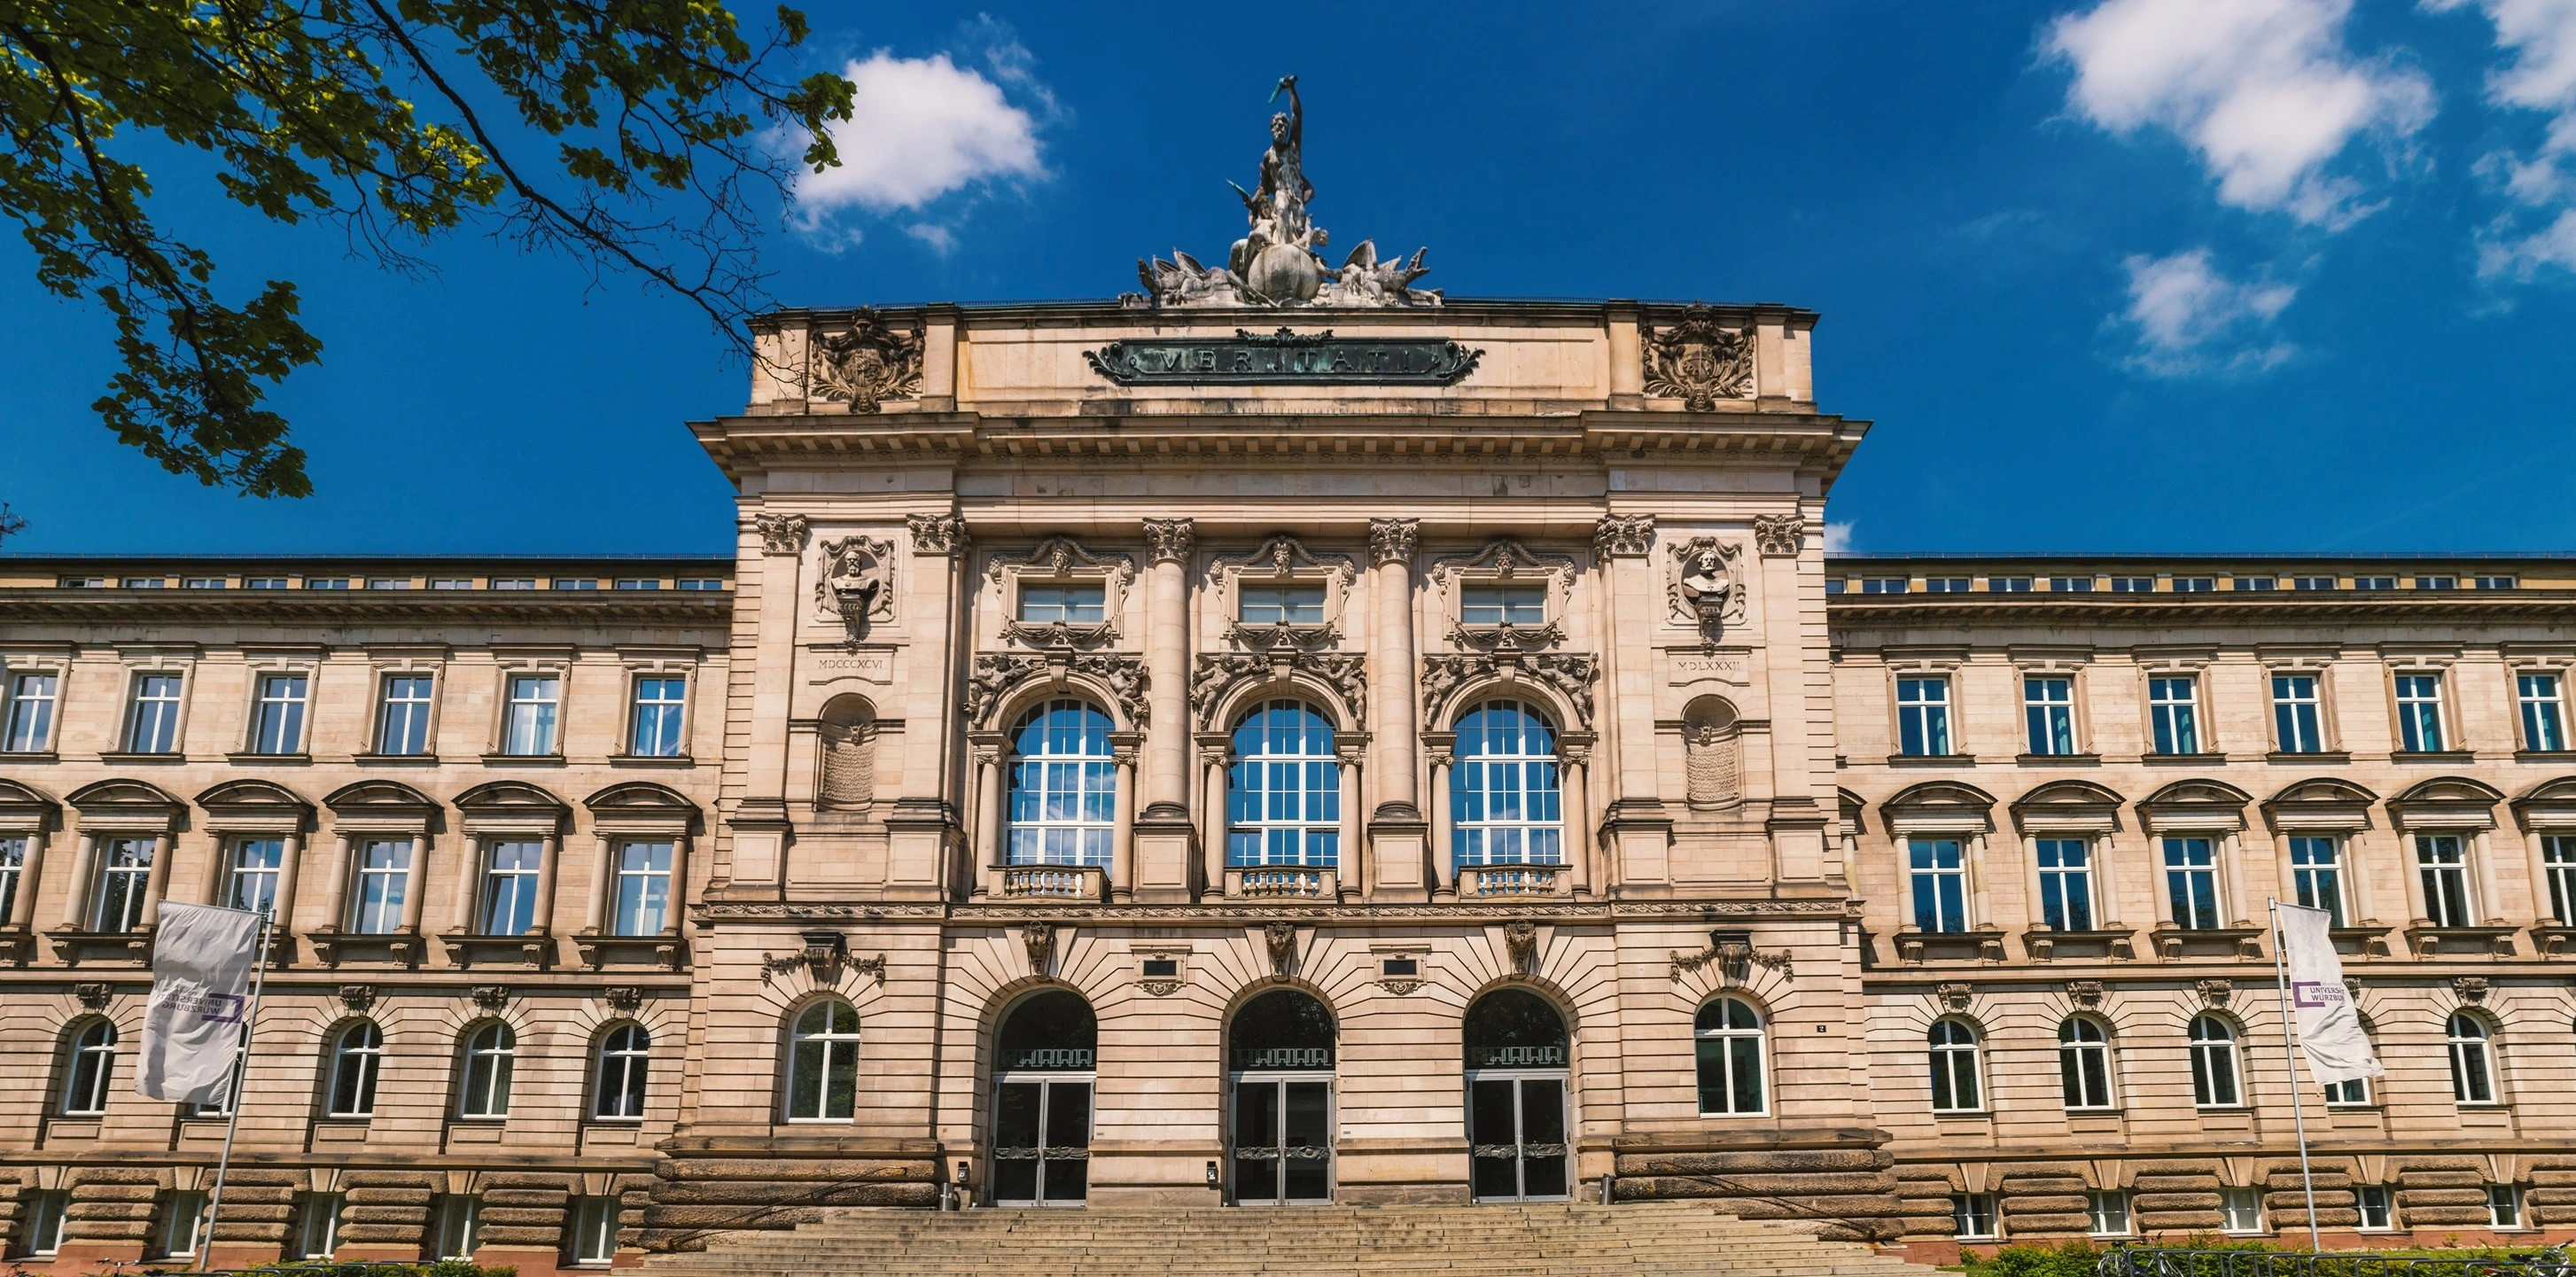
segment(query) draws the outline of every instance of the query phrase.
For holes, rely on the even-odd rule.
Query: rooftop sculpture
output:
[[[1383,307],[1439,305],[1440,291],[1411,287],[1429,269],[1422,264],[1428,249],[1419,249],[1409,258],[1380,259],[1373,240],[1361,241],[1336,268],[1316,250],[1329,244],[1328,232],[1313,223],[1307,209],[1316,192],[1304,173],[1302,151],[1303,111],[1294,74],[1280,79],[1271,99],[1286,92],[1290,109],[1270,120],[1271,144],[1261,158],[1257,189],[1247,191],[1232,182],[1249,220],[1247,235],[1232,244],[1225,267],[1206,267],[1186,252],[1174,249],[1171,260],[1141,259],[1137,267],[1146,292],[1132,296],[1138,303],[1161,307],[1266,306]]]

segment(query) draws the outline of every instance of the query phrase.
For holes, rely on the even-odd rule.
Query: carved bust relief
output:
[[[821,541],[815,600],[818,618],[837,620],[846,627],[849,642],[856,645],[871,624],[894,619],[893,563],[896,556],[893,541],[859,535]]]
[[[1139,573],[1134,556],[1118,553],[1095,554],[1068,537],[1052,537],[1020,555],[995,554],[985,566],[989,586],[997,591],[1004,640],[1025,646],[1043,648],[1089,648],[1118,638],[1125,597]]]
[[[1341,619],[1360,568],[1351,555],[1310,552],[1298,538],[1284,534],[1273,536],[1248,553],[1215,555],[1207,568],[1206,585],[1225,611],[1225,636],[1239,646],[1259,650],[1283,647],[1311,651],[1335,645],[1341,637]]]
[[[1696,628],[1713,638],[1722,626],[1743,624],[1746,614],[1747,578],[1744,547],[1712,535],[1673,542],[1666,572],[1666,589],[1670,620]]]
[[[1563,641],[1577,562],[1572,556],[1532,551],[1515,539],[1497,539],[1473,554],[1448,556],[1435,561],[1426,576],[1449,623],[1448,639],[1459,649],[1489,652],[1551,647]]]

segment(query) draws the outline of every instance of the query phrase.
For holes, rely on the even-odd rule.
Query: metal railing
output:
[[[2098,1277],[2576,1277],[2564,1246],[2508,1254],[2474,1253],[2453,1255],[2355,1251],[2300,1252],[2251,1249],[2190,1249],[2115,1245],[2097,1262]]]

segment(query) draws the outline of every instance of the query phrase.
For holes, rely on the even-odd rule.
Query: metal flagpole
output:
[[[205,1237],[198,1247],[198,1272],[211,1272],[210,1262],[234,1138],[243,1104],[242,1092],[247,1078],[247,1062],[269,962],[272,934],[270,910],[263,908],[259,915],[261,942],[249,1003],[245,1012],[231,1080],[227,1095],[229,1112],[225,1137],[219,1157],[217,1174],[210,1196]]]
[[[2274,937],[2276,960],[2276,979],[2284,1031],[2285,1060],[2293,1103],[2294,1123],[2299,1149],[2301,1171],[2312,1251],[2322,1251],[2308,1143],[2305,1132],[2296,1044],[2294,1039],[2295,1009],[2291,1003],[2286,972],[2286,935],[2281,920],[2278,899],[2274,897],[2266,900]]]

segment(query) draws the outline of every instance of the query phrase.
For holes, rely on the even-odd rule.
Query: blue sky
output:
[[[851,168],[808,186],[763,248],[776,298],[791,305],[1104,297],[1132,287],[1134,259],[1178,247],[1213,258],[1240,230],[1226,178],[1251,183],[1277,75],[1301,75],[1317,218],[1343,241],[1430,247],[1431,284],[1462,296],[1602,296],[1785,302],[1821,310],[1816,372],[1823,407],[1876,422],[1830,511],[1857,550],[2446,551],[2576,547],[2576,356],[2576,0],[2119,0],[1695,5],[1300,5],[1284,27],[1264,5],[812,5],[815,62],[856,69],[863,112],[844,140]],[[731,546],[729,490],[683,425],[739,407],[745,374],[691,308],[469,235],[435,246],[436,278],[401,280],[345,257],[332,232],[265,227],[173,171],[155,211],[214,250],[235,297],[276,274],[298,279],[326,354],[276,394],[311,458],[315,497],[259,503],[200,488],[117,446],[87,408],[110,372],[105,318],[38,293],[14,236],[0,252],[0,494],[35,523],[15,551],[722,552]]]

